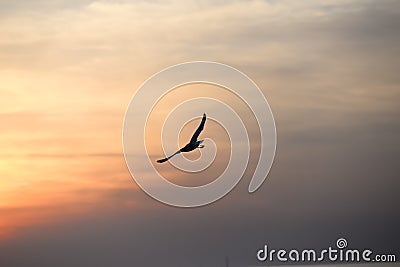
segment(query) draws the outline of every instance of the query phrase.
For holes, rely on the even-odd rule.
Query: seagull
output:
[[[159,163],[162,163],[167,161],[174,156],[182,152],[188,152],[192,151],[197,148],[203,148],[204,146],[202,144],[204,140],[197,140],[201,132],[204,128],[204,127],[206,120],[206,114],[204,113],[200,124],[195,132],[192,137],[189,143],[184,146],[184,147],[177,151],[173,154],[165,158],[156,161]]]

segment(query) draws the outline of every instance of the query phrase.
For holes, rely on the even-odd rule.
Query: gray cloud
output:
[[[274,111],[278,133],[278,150],[274,165],[264,185],[254,194],[248,195],[246,191],[251,172],[247,172],[241,183],[227,196],[216,203],[201,209],[176,209],[158,203],[139,190],[113,189],[105,199],[134,199],[146,208],[140,209],[118,207],[118,200],[106,208],[100,205],[82,217],[72,218],[66,222],[23,229],[11,239],[0,241],[0,265],[9,266],[111,266],[222,266],[225,255],[230,255],[232,266],[255,264],[255,251],[265,243],[282,248],[327,247],[344,235],[353,247],[368,247],[376,251],[400,254],[398,240],[400,219],[397,204],[399,200],[398,159],[400,152],[397,144],[400,128],[398,61],[400,35],[399,2],[392,1],[329,1],[324,4],[313,1],[255,1],[220,4],[215,7],[204,1],[199,7],[193,3],[145,4],[101,2],[83,5],[72,14],[57,10],[57,15],[76,26],[68,30],[62,21],[58,26],[66,33],[39,28],[36,33],[41,36],[36,43],[26,43],[20,48],[10,41],[7,49],[26,51],[10,55],[1,54],[16,68],[24,68],[25,53],[42,52],[43,41],[52,48],[47,58],[51,64],[80,67],[75,71],[94,75],[93,69],[99,70],[98,80],[127,76],[126,64],[138,71],[139,80],[163,67],[182,61],[200,59],[220,61],[237,67],[252,77],[262,88]],[[38,61],[36,66],[46,70],[46,64]],[[51,16],[41,22],[57,22]],[[77,37],[77,41],[67,40],[69,35]]]

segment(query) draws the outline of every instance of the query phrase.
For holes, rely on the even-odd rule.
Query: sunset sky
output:
[[[340,237],[346,237],[352,247],[369,248],[381,253],[394,253],[400,258],[399,165],[400,107],[400,2],[393,0],[261,1],[102,1],[76,0],[38,1],[16,0],[0,2],[0,266],[166,266],[223,266],[225,257],[229,257],[232,266],[246,266],[258,264],[254,253],[266,243],[283,248],[324,248],[333,244]],[[278,139],[275,161],[267,180],[255,194],[248,194],[247,188],[258,157],[252,150],[249,168],[236,188],[221,200],[202,208],[184,209],[164,205],[147,196],[130,177],[122,152],[122,126],[125,111],[133,94],[148,77],[168,66],[194,60],[209,60],[231,65],[247,74],[261,88],[274,113]],[[214,179],[225,165],[229,138],[219,125],[210,121],[202,134],[215,139],[220,149],[219,156],[207,172],[190,177],[166,165],[157,167],[177,184],[198,185]],[[244,118],[250,112],[230,95],[215,87],[198,85],[198,95],[213,96],[233,105]],[[167,96],[154,115],[155,122],[160,119],[157,114],[166,114],[177,103],[193,96],[193,90],[188,86]],[[161,150],[159,126],[154,126],[150,139],[154,138],[151,157],[156,159]],[[255,152],[258,144],[255,121],[250,118],[246,121]],[[198,121],[185,125],[182,142],[190,136]]]

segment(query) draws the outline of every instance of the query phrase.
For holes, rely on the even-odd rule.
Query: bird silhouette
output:
[[[197,140],[201,132],[204,128],[204,127],[206,120],[206,114],[204,113],[200,124],[190,140],[184,147],[177,151],[173,154],[165,158],[156,161],[159,163],[162,163],[167,161],[174,156],[182,152],[188,152],[192,151],[197,148],[203,148],[204,146],[205,145],[201,145],[204,140]]]

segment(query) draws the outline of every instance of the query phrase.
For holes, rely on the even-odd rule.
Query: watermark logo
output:
[[[250,142],[245,125],[233,108],[217,99],[206,97],[200,97],[187,100],[181,103],[170,112],[164,123],[161,136],[164,154],[169,155],[177,149],[179,143],[170,140],[177,140],[182,125],[201,115],[194,106],[206,107],[213,112],[203,111],[207,113],[207,120],[213,120],[223,127],[229,136],[231,144],[231,151],[228,164],[219,177],[206,185],[191,187],[178,185],[169,181],[159,173],[148,155],[145,141],[146,127],[149,117],[159,100],[171,91],[182,86],[201,83],[219,86],[227,90],[243,101],[251,110],[258,125],[261,146],[258,161],[248,188],[249,193],[256,191],[262,184],[266,178],[273,163],[276,146],[276,130],[273,115],[269,105],[264,95],[254,82],[245,74],[234,68],[221,63],[200,61],[202,62],[189,62],[172,66],[157,73],[145,81],[134,94],[126,110],[123,127],[123,145],[125,161],[133,178],[143,191],[155,199],[167,204],[180,207],[194,207],[206,205],[219,199],[231,191],[240,180],[248,165],[250,152]],[[169,161],[175,168],[188,172],[198,172],[203,170],[213,163],[217,151],[215,143],[206,137],[205,141],[206,149],[202,149],[200,158],[194,161],[190,161],[179,154]]]
[[[343,238],[339,238],[336,243],[337,248],[341,249],[346,248],[348,244],[347,245],[347,240]]]
[[[328,261],[333,262],[347,262],[345,263],[354,262],[396,262],[396,255],[392,254],[374,254],[372,250],[368,249],[363,249],[363,250],[348,248],[348,241],[344,238],[339,238],[336,242],[336,247],[329,247],[321,250],[309,249],[300,250],[296,249],[287,250],[283,249],[270,249],[267,244],[261,249],[257,251],[257,260],[264,262],[268,261],[272,262],[324,262]]]

